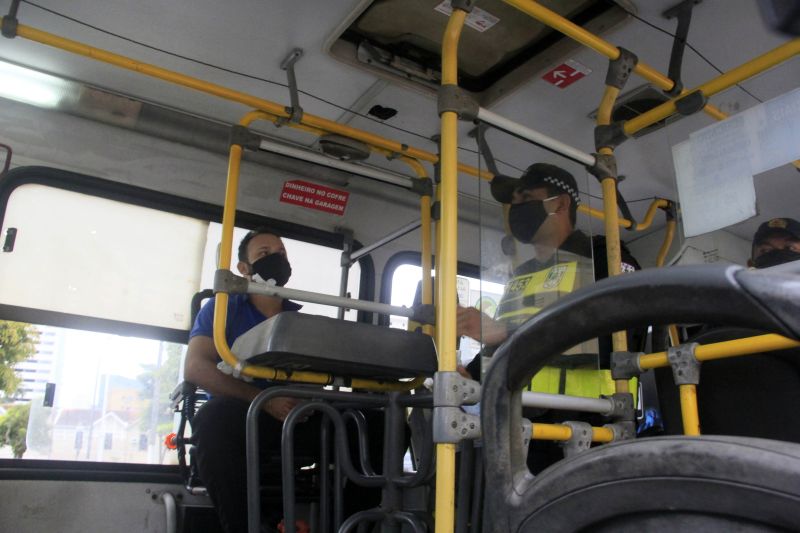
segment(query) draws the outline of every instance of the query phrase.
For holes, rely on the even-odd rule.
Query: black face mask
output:
[[[281,253],[273,253],[260,258],[251,265],[252,274],[257,274],[261,279],[266,282],[273,278],[277,286],[284,286],[288,281],[291,275],[291,267],[285,255]]]
[[[757,269],[766,268],[798,260],[800,260],[800,253],[794,251],[788,248],[782,249],[775,249],[761,255],[752,262]]]
[[[544,201],[549,200],[556,197],[554,197],[543,200],[533,200],[517,204],[512,204],[509,211],[509,227],[512,235],[518,240],[523,243],[530,243],[537,232],[549,215],[544,207]]]

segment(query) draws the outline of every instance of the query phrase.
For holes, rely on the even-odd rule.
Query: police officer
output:
[[[758,268],[765,268],[793,261],[800,260],[800,222],[790,218],[774,218],[761,224],[754,235],[753,240],[751,258],[748,262],[748,266]]]
[[[458,308],[458,333],[481,341],[485,345],[484,356],[489,354],[523,323],[560,297],[607,275],[605,238],[601,236],[591,238],[575,227],[580,198],[574,177],[562,168],[546,163],[534,163],[519,179],[497,175],[491,182],[491,193],[498,202],[509,204],[508,223],[511,234],[520,244],[533,246],[533,258],[518,266],[505,288],[504,294],[493,319],[472,308]],[[613,382],[607,372],[598,373],[597,351],[602,354],[600,366],[607,368],[607,358],[610,351],[610,341],[602,340],[600,350],[595,342],[585,343],[561,358],[556,367],[547,367],[534,377],[531,386],[533,391],[588,396],[613,393]],[[623,245],[622,258],[622,272],[633,271],[640,267]],[[466,367],[472,375],[478,377],[479,357]]]

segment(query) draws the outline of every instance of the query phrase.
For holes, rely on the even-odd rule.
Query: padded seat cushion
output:
[[[432,338],[424,334],[368,324],[339,320],[321,316],[287,312],[279,314],[254,327],[237,339],[232,348],[233,353],[241,360],[254,365],[270,366],[287,371],[314,371],[325,372],[345,377],[361,377],[377,379],[392,379],[431,375],[437,370],[437,360]]]

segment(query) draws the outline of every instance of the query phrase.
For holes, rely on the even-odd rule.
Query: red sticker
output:
[[[569,60],[546,73],[542,78],[546,81],[562,89],[568,86],[591,73],[591,70],[573,60]]]
[[[301,180],[291,180],[284,183],[280,198],[281,202],[291,204],[338,215],[343,215],[349,198],[349,192],[335,189],[312,183]]]

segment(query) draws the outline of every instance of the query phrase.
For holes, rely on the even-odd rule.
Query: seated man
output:
[[[579,199],[576,181],[570,173],[552,164],[537,163],[530,166],[519,180],[497,175],[491,182],[492,195],[500,203],[511,204],[508,214],[508,225],[514,238],[521,243],[533,247],[533,258],[517,267],[507,285],[493,319],[472,308],[458,308],[457,332],[484,343],[483,355],[488,356],[516,329],[545,307],[564,295],[608,275],[604,236],[590,237],[575,228]],[[599,393],[610,394],[615,390],[609,371],[598,372],[597,367],[609,369],[610,338],[604,338],[599,343],[588,342],[562,356],[553,366],[546,367],[534,376],[530,387],[532,391],[596,397]],[[560,458],[561,450],[551,445],[534,444],[543,449],[532,455],[537,464],[529,465],[536,471]],[[623,245],[621,272],[628,272],[641,268]],[[542,418],[533,413],[540,422],[576,419],[575,414],[549,413]],[[480,357],[476,357],[466,368],[473,377],[480,377]]]
[[[206,390],[212,397],[196,414],[192,427],[196,442],[196,457],[199,474],[215,505],[221,523],[227,532],[243,532],[247,530],[245,433],[246,414],[251,401],[266,386],[265,382],[251,384],[222,373],[216,366],[220,359],[213,341],[213,322],[215,299],[211,299],[202,308],[191,331],[185,366],[185,379]],[[280,235],[267,228],[258,228],[248,233],[239,244],[237,271],[250,279],[273,280],[281,287],[288,281],[292,271]],[[296,312],[301,305],[277,297],[235,294],[229,297],[226,336],[229,346],[238,337],[256,325],[281,312]],[[290,398],[275,398],[266,403],[259,424],[262,455],[275,455],[279,453],[282,423],[299,400]],[[319,444],[318,425],[309,423],[297,427],[297,442],[307,441]],[[280,517],[280,509],[271,509],[275,515],[269,518],[277,523]]]

